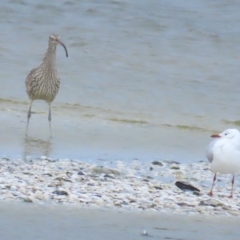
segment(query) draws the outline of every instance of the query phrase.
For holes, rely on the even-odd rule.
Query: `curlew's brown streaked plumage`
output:
[[[58,77],[56,65],[56,50],[57,44],[61,44],[64,48],[68,58],[68,52],[66,46],[60,41],[60,37],[56,34],[52,34],[49,38],[49,42],[47,51],[43,60],[40,66],[31,70],[27,77],[25,82],[27,94],[31,101],[28,113],[27,118],[26,137],[28,133],[28,128],[29,122],[31,115],[31,110],[32,104],[34,100],[44,100],[48,103],[49,107],[49,112],[48,116],[50,132],[50,137],[52,137],[51,122],[51,103],[55,98],[58,92],[60,85],[60,78]]]

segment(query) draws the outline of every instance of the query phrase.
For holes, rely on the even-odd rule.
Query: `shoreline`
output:
[[[214,197],[207,196],[213,175],[209,168],[209,164],[205,162],[201,162],[192,164],[182,164],[172,161],[160,161],[144,164],[136,159],[130,165],[117,160],[114,168],[69,159],[55,160],[43,156],[38,160],[28,160],[28,162],[20,160],[11,160],[3,157],[0,161],[0,202],[22,202],[35,203],[49,205],[68,205],[76,207],[94,209],[112,209],[124,211],[138,211],[208,216],[212,215],[223,216],[240,216],[240,205],[239,184],[237,183],[234,190],[234,199],[227,198],[230,185],[230,179],[228,176],[220,175],[219,180],[214,189]],[[184,192],[175,186],[175,181],[180,179],[189,182],[201,190],[200,193],[192,192]]]

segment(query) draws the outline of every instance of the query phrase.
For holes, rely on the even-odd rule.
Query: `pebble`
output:
[[[206,200],[200,201],[199,205],[210,206],[215,207],[220,206],[220,207],[224,205],[221,201],[214,199],[210,199]]]
[[[66,191],[62,190],[56,190],[52,192],[54,193],[53,194],[59,195],[63,195],[68,196],[68,193]]]
[[[107,166],[98,166],[81,161],[66,159],[61,159],[52,161],[43,155],[40,159],[34,161],[30,159],[26,162],[20,160],[0,159],[0,201],[22,201],[37,204],[73,204],[84,207],[96,207],[121,209],[128,210],[153,211],[173,213],[190,214],[240,216],[240,184],[236,181],[233,198],[229,200],[229,187],[231,178],[227,175],[220,175],[215,185],[213,198],[207,195],[211,185],[213,175],[209,168],[209,163],[203,161],[198,163],[190,164],[181,164],[175,161],[155,161],[147,163],[143,163],[138,160],[128,164],[121,161],[117,161],[114,168]]]
[[[120,171],[116,170],[117,169],[112,169],[107,167],[101,166],[96,166],[98,167],[93,167],[92,170],[93,173],[100,174],[109,174],[120,175]]]
[[[27,197],[25,198],[23,198],[23,202],[32,203],[33,202],[31,198]]]
[[[163,162],[155,160],[155,161],[152,162],[153,165],[162,166],[164,166]]]
[[[177,181],[176,180],[175,185],[183,191],[188,191],[186,190],[191,191],[195,191],[200,192],[200,189],[199,189],[188,182],[186,181]]]

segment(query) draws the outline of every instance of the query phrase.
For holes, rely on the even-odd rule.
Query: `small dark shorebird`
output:
[[[32,69],[28,75],[25,82],[27,94],[31,101],[27,117],[26,137],[28,133],[28,128],[29,122],[31,115],[31,110],[32,104],[34,100],[44,100],[48,103],[49,107],[49,112],[48,116],[50,132],[50,137],[52,137],[51,122],[51,103],[55,98],[58,92],[60,85],[60,78],[58,77],[56,65],[56,48],[57,44],[61,44],[64,48],[66,53],[66,57],[68,57],[68,52],[66,46],[60,41],[60,37],[56,34],[52,34],[49,38],[49,43],[48,48],[42,63],[39,67]]]

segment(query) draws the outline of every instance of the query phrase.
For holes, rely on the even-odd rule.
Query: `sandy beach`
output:
[[[115,162],[114,166],[92,164],[70,159],[53,159],[43,156],[38,159],[24,161],[20,159],[13,159],[1,158],[0,163],[0,219],[1,239],[7,240],[14,239],[42,239],[46,240],[85,239],[112,239],[119,240],[126,239],[133,240],[149,238],[154,239],[196,240],[209,239],[216,240],[239,239],[239,184],[236,184],[234,199],[228,199],[229,181],[228,176],[221,176],[216,186],[214,198],[207,195],[212,177],[208,162],[202,162],[191,164],[182,164],[172,161],[155,161],[147,165],[137,160],[129,164],[119,161]],[[183,191],[175,185],[175,181],[180,179],[190,183],[201,191]]]

